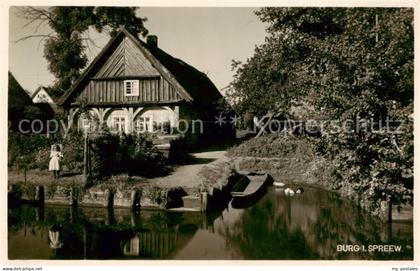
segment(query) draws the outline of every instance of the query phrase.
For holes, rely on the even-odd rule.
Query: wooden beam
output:
[[[191,102],[194,100],[192,96],[186,91],[174,76],[152,53],[146,48],[142,45],[140,40],[136,39],[133,35],[123,28],[122,27],[122,32],[124,32],[126,36],[134,42],[134,43],[151,63],[152,63],[153,67],[167,79],[171,84],[172,85],[177,89],[179,93],[186,101]]]
[[[160,79],[161,76],[159,75],[152,75],[154,76],[147,75],[149,76],[127,76],[109,77],[92,77],[88,78],[91,80],[100,81],[108,81],[125,80],[134,80],[139,79],[137,80],[155,79]]]
[[[134,106],[155,105],[171,105],[178,104],[184,100],[176,99],[176,100],[168,101],[132,101],[112,102],[99,102],[89,103],[88,106],[93,106],[91,107],[99,106],[97,107],[104,106],[116,107],[127,106]],[[78,102],[75,102],[71,104],[71,106],[76,107],[80,106],[82,104]]]
[[[136,109],[133,113],[133,121],[139,113],[144,109],[144,107],[140,107]]]

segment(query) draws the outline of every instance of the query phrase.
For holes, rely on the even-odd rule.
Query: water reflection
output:
[[[8,229],[9,259],[15,259],[248,259],[412,259],[412,223],[395,223],[391,230],[387,225],[373,218],[333,193],[311,188],[305,188],[305,193],[299,196],[291,197],[284,196],[283,192],[270,188],[265,196],[254,205],[246,209],[237,209],[230,207],[222,212],[211,213],[146,211],[134,212],[123,209],[112,210],[93,208],[50,207],[42,208],[23,206],[9,209]],[[359,245],[380,244],[402,245],[402,253],[370,253],[366,252],[352,253],[337,252],[336,246],[340,244],[355,244]]]
[[[60,234],[62,230],[62,227],[59,225],[54,225],[54,226],[50,228],[49,233],[50,247],[53,249],[60,249],[63,245],[63,243],[60,237],[61,237]]]
[[[291,197],[285,196],[282,190],[273,189],[261,200],[255,205],[245,211],[237,221],[224,227],[222,232],[226,239],[240,247],[245,259],[409,259],[413,257],[412,246],[412,223],[401,223],[393,225],[393,230],[389,231],[388,225],[370,216],[333,193],[311,188],[305,188],[305,194]],[[389,244],[402,246],[402,253],[384,253],[353,252],[349,253],[338,252],[336,247],[341,244],[360,245]]]
[[[9,209],[9,255],[10,259],[25,258],[98,259],[139,257],[143,258],[158,259],[172,258],[173,253],[182,248],[200,227],[206,227],[202,213],[183,213],[152,211],[133,212],[129,210],[119,209],[114,210],[87,208],[54,207],[42,208],[37,208],[26,206]],[[43,212],[45,216],[38,216]]]

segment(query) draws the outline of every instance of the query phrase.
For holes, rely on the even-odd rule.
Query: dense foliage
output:
[[[90,27],[94,27],[98,32],[107,31],[111,36],[115,35],[120,25],[124,25],[127,30],[136,36],[140,34],[144,36],[149,32],[144,26],[145,18],[141,18],[136,15],[137,7],[93,7],[91,6],[81,7],[60,6],[47,8],[29,7],[21,8],[21,15],[26,18],[32,23],[39,23],[37,27],[45,23],[53,30],[49,35],[34,35],[33,37],[41,37],[45,38],[44,55],[49,64],[48,68],[55,76],[57,80],[50,93],[54,97],[59,97],[79,76],[82,70],[86,66],[88,59],[86,54],[86,50],[89,44],[96,46],[94,43],[86,34]]]
[[[123,173],[127,173],[130,175],[136,175],[149,177],[158,175],[164,173],[164,158],[162,154],[145,135],[139,134],[120,135],[107,132],[102,133],[94,136],[90,136],[90,142],[92,165],[92,173],[93,177],[100,177]]]
[[[63,148],[62,150],[63,156],[62,165],[64,170],[76,173],[81,173],[83,169],[83,139],[81,135],[77,133],[71,133],[67,136],[66,140],[62,140],[60,135],[49,136],[48,138],[46,134],[23,134],[9,129],[8,136],[8,166],[11,167],[23,169],[29,169],[48,170],[48,166],[50,159],[51,145],[54,144],[61,143]]]
[[[315,154],[312,146],[309,141],[296,136],[280,134],[270,134],[265,136],[251,139],[243,143],[228,150],[228,155],[234,157],[250,157],[273,158],[299,158],[308,161],[313,159]]]
[[[38,157],[38,153],[44,150],[49,149],[53,141],[49,138],[42,134],[30,134],[28,135],[16,132],[9,128],[8,133],[8,166],[12,166],[22,168],[35,168],[43,164]],[[48,163],[49,153],[47,159],[44,163]]]
[[[264,23],[268,23],[268,36],[265,43],[257,48],[253,57],[243,64],[235,62],[236,76],[232,84],[234,91],[232,95],[239,112],[252,112],[259,117],[269,111],[280,112],[289,112],[292,106],[298,104],[306,104],[311,106],[329,122],[323,123],[322,134],[316,145],[319,152],[329,158],[334,165],[335,187],[339,189],[344,187],[348,188],[348,194],[360,194],[360,203],[377,210],[383,202],[390,201],[397,205],[413,202],[413,123],[412,123],[414,84],[413,72],[414,51],[413,10],[406,8],[263,8],[256,13]]]

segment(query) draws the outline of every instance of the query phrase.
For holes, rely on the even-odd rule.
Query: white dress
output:
[[[59,231],[55,231],[49,230],[50,247],[53,249],[58,249],[62,247],[63,245],[63,244],[60,240],[60,233]]]
[[[59,151],[51,151],[50,158],[51,158],[49,164],[49,171],[60,170],[60,159],[62,156],[61,152]]]

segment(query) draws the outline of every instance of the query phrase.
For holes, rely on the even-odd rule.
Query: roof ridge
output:
[[[100,52],[82,73],[76,81],[72,85],[57,101],[58,105],[63,105],[78,91],[80,86],[92,72],[97,70],[98,62],[102,63],[106,54],[115,47],[116,42],[122,38],[124,42],[125,37],[132,41],[144,56],[152,65],[175,89],[182,98],[189,102],[193,102],[197,98],[197,103],[208,103],[223,97],[206,73],[202,72],[181,59],[174,57],[158,47],[150,49],[148,44],[139,38],[129,32],[122,26],[121,26],[116,35],[112,37]],[[125,53],[123,58],[126,58]],[[125,51],[125,45],[123,43]]]
[[[82,82],[92,69],[105,53],[123,32],[120,29],[115,36],[111,38],[105,46],[89,65],[78,78],[75,83],[73,83],[71,87],[59,98],[57,102],[59,105],[63,105],[68,98],[72,95],[78,85]]]
[[[123,33],[135,43],[138,48],[144,53],[145,53],[146,58],[147,58],[154,64],[153,62],[157,62],[158,65],[153,65],[157,70],[162,69],[161,73],[165,74],[166,73],[167,74],[169,78],[165,78],[174,85],[175,89],[179,88],[178,89],[178,90],[183,97],[188,101],[193,101],[192,97],[183,87],[176,79],[174,75],[145,47],[142,43],[140,39],[137,38],[126,30],[123,26],[122,28],[121,27]]]
[[[38,88],[30,95],[31,99],[32,99],[40,92],[43,87],[41,84],[39,87],[38,85]]]

